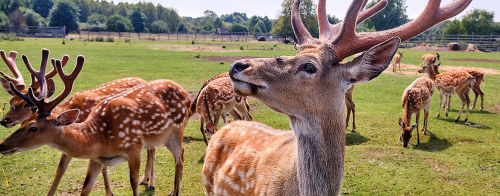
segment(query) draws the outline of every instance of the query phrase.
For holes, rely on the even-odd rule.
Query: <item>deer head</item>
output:
[[[398,51],[398,54],[401,56],[399,57],[403,57],[403,52]]]
[[[438,52],[436,52],[436,59],[439,60],[440,60],[440,56]]]
[[[401,118],[399,118],[399,124],[402,129],[402,133],[401,134],[400,139],[403,143],[403,147],[407,147],[408,145],[408,143],[412,136],[412,131],[417,127],[418,123],[416,123],[413,125],[412,126],[406,125],[405,124]]]
[[[79,113],[79,109],[67,111],[59,115],[51,114],[52,109],[54,108],[68,96],[72,89],[73,83],[83,66],[84,62],[84,56],[77,56],[77,63],[73,71],[70,75],[65,75],[62,68],[62,64],[60,60],[54,60],[55,69],[65,85],[63,92],[51,101],[45,102],[47,98],[47,88],[43,86],[47,84],[45,77],[44,78],[46,63],[46,58],[42,58],[42,62],[40,71],[34,70],[27,59],[28,58],[23,54],[23,59],[31,73],[34,74],[40,85],[40,95],[36,96],[33,89],[29,87],[27,95],[15,89],[12,83],[9,84],[15,94],[22,98],[27,102],[32,102],[35,106],[37,111],[21,125],[22,126],[0,144],[0,153],[5,154],[10,154],[37,148],[43,145],[48,144],[57,139],[62,127],[72,124],[77,118]],[[48,56],[48,50],[44,49],[42,52],[44,56]]]

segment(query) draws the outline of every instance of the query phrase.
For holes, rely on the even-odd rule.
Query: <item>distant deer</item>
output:
[[[474,77],[465,71],[459,71],[447,72],[438,74],[438,68],[441,64],[435,65],[431,63],[423,67],[417,72],[422,73],[427,73],[429,78],[433,80],[438,91],[439,91],[440,101],[439,110],[436,116],[439,117],[441,109],[443,96],[445,96],[445,99],[454,94],[458,96],[462,102],[462,106],[457,117],[456,117],[455,121],[459,120],[465,104],[467,104],[467,111],[465,120],[467,123],[468,117],[470,100],[469,96],[469,92],[475,82]],[[446,116],[448,116],[448,107],[446,107]]]
[[[61,62],[57,59],[56,64],[57,72],[63,81],[65,87],[61,94],[49,102],[45,102],[46,96],[46,82],[44,77],[45,67],[43,62],[39,72],[36,71],[26,62],[28,68],[40,83],[40,100],[35,96],[31,87],[26,95],[20,92],[11,83],[9,84],[14,92],[28,102],[32,102],[36,105],[38,115],[34,115],[25,121],[19,129],[3,141],[0,145],[0,153],[7,155],[40,147],[47,144],[72,157],[90,159],[86,178],[81,195],[89,194],[103,165],[111,166],[127,160],[129,165],[131,185],[134,195],[138,195],[140,160],[141,149],[148,149],[163,144],[173,153],[176,164],[174,188],[170,195],[180,195],[180,183],[182,178],[183,158],[183,132],[188,120],[190,101],[188,92],[171,80],[158,80],[140,84],[120,94],[100,102],[89,114],[86,121],[79,123],[74,123],[81,112],[77,109],[66,111],[59,115],[52,114],[52,110],[69,95],[74,81],[84,65],[84,56],[79,56],[74,70],[69,76],[63,73]],[[23,60],[27,61],[27,57],[23,55]]]
[[[213,134],[216,132],[219,119],[219,116],[222,116],[225,125],[227,121],[225,114],[229,112],[232,117],[236,120],[241,120],[242,118],[236,110],[238,110],[245,119],[252,121],[253,119],[248,110],[247,110],[245,97],[236,95],[231,84],[231,81],[229,77],[223,77],[210,82],[200,93],[198,99],[196,110],[201,116],[200,123],[200,130],[204,137],[205,143],[209,145],[205,135],[204,123],[209,134]]]
[[[400,42],[410,39],[438,23],[458,14],[470,4],[471,0],[456,0],[440,8],[440,0],[430,0],[422,14],[405,25],[381,32],[356,33],[355,26],[387,5],[387,1],[381,1],[367,10],[360,12],[368,0],[354,0],[348,10],[343,22],[333,25],[328,23],[324,0],[319,0],[318,9],[319,38],[313,38],[302,23],[300,15],[300,0],[296,0],[292,6],[291,16],[292,28],[297,39],[296,45],[297,55],[268,58],[243,59],[233,63],[230,68],[230,76],[234,90],[239,95],[253,96],[273,110],[288,116],[292,131],[279,131],[258,122],[238,121],[230,123],[220,129],[210,140],[204,160],[203,173],[203,180],[206,190],[206,195],[298,195],[302,196],[317,195],[324,196],[339,195],[344,174],[345,136],[345,93],[356,83],[367,82],[375,78],[385,70],[399,47]],[[351,61],[341,64],[344,59],[360,51],[368,51]]]
[[[399,70],[401,74],[400,62],[401,64],[401,59],[403,56],[403,52],[398,51],[398,54],[395,54],[392,60],[393,62],[393,72],[396,73],[396,64],[400,65],[399,66]]]
[[[403,94],[402,99],[403,115],[404,113],[403,119],[399,118],[399,125],[401,126],[402,130],[400,141],[403,141],[403,147],[407,147],[409,141],[412,136],[413,129],[417,128],[417,144],[420,144],[419,132],[418,127],[420,115],[420,112],[423,108],[424,112],[424,123],[422,131],[424,135],[427,135],[427,124],[428,120],[429,108],[431,101],[434,89],[434,83],[430,78],[422,77],[417,79],[411,84],[406,88]],[[410,122],[412,114],[416,114],[416,123],[410,127]]]
[[[350,115],[350,114],[352,110],[353,122],[352,128],[351,132],[355,132],[356,127],[355,124],[355,106],[352,95],[353,95],[353,91],[355,86],[354,84],[345,94],[345,100],[347,109],[346,122],[346,127],[348,127]]]
[[[426,65],[430,63],[434,63],[437,61],[435,60],[440,60],[440,56],[438,52],[436,52],[436,55],[428,54],[424,54],[422,57],[423,62],[422,65]]]
[[[481,83],[485,83],[484,79],[484,75],[483,73],[476,70],[470,69],[466,69],[462,71],[466,71],[475,78],[475,82],[476,81],[473,86],[472,89],[475,95],[475,100],[472,108],[470,109],[474,109],[477,102],[478,96],[478,94],[481,98],[481,106],[479,110],[480,111],[484,110],[483,109],[483,107],[484,93],[480,87]],[[451,95],[449,95],[447,100],[447,102],[445,98],[445,102],[443,106],[444,108],[447,104],[449,109],[450,106],[451,98]],[[439,74],[439,70],[437,73]]]
[[[88,90],[74,94],[63,104],[54,108],[53,113],[60,114],[67,110],[76,109],[80,109],[80,113],[79,117],[75,122],[81,123],[85,120],[92,109],[102,100],[120,93],[132,87],[145,82],[142,78],[125,78],[118,79]],[[2,85],[9,94],[13,96],[10,101],[11,109],[5,115],[0,122],[1,125],[7,128],[13,127],[17,124],[24,121],[33,115],[37,115],[31,108],[36,108],[35,104],[27,102],[12,92],[9,82],[13,83],[16,89],[24,93],[28,93],[21,74],[15,63],[17,52],[13,51],[9,52],[9,57],[6,57],[5,52],[1,49],[0,55],[14,75],[15,78],[9,77],[6,73],[0,72],[1,77],[0,81]],[[58,167],[55,178],[47,195],[54,195],[60,181],[64,173],[72,158],[63,153],[61,156],[59,164],[65,167]],[[57,74],[56,69],[52,69],[49,73],[45,75],[48,90],[47,97],[51,97],[54,92],[54,85],[51,78]],[[107,168],[103,167],[102,171],[106,194],[108,196],[112,195],[111,187],[108,179]],[[32,75],[32,81],[30,86],[38,97],[39,81]],[[61,62],[63,68],[69,60],[69,56],[64,55]],[[150,180],[149,188],[154,188],[154,180]],[[48,53],[44,53],[42,57],[42,59],[48,59]],[[148,162],[155,157],[148,156]],[[55,68],[55,60],[52,58],[52,63]],[[150,171],[152,169],[146,166],[146,171]],[[147,172],[144,179],[149,176]],[[151,153],[152,149],[147,152]]]

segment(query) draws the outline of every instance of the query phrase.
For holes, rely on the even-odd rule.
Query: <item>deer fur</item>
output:
[[[482,97],[481,98],[481,105],[479,111],[481,111],[484,109],[483,105],[484,97],[484,93],[480,87],[481,83],[485,83],[484,79],[484,75],[483,73],[476,70],[470,69],[466,69],[462,71],[466,71],[475,78],[475,82],[476,81],[473,86],[472,89],[475,95],[475,100],[472,108],[470,109],[474,109],[477,102],[478,96]],[[448,106],[448,108],[450,107],[451,97],[452,96],[448,95],[447,102],[445,98],[445,102],[442,107]]]
[[[440,60],[440,56],[438,52],[436,52],[436,55],[428,54],[424,54],[422,57],[423,62],[422,65],[426,65],[431,63],[435,63],[438,60]]]

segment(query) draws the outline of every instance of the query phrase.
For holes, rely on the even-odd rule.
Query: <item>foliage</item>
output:
[[[115,15],[108,17],[106,21],[107,30],[110,31],[124,32],[133,31],[134,28],[130,20],[120,15]]]
[[[10,13],[8,17],[9,17],[10,23],[13,26],[21,26],[25,25],[25,18],[21,10],[19,9],[17,9]]]
[[[378,31],[386,30],[400,26],[407,22],[408,17],[406,14],[406,0],[388,0],[387,6],[376,14],[369,18],[364,21],[364,25],[369,28],[374,28]],[[377,4],[381,0],[374,0],[367,4],[368,8],[372,7]]]
[[[95,42],[104,42],[104,38],[100,36],[95,38]]]
[[[79,30],[90,31],[105,31],[106,29],[106,25],[102,23],[93,24],[85,23],[78,23],[79,25]]]
[[[219,18],[225,22],[234,23],[238,23],[246,21],[248,21],[248,17],[247,17],[246,13],[234,12],[235,13],[228,14],[224,14]]]
[[[41,22],[41,18],[40,14],[36,13],[34,10],[30,9],[26,9],[25,13],[24,14],[25,21],[27,26],[39,26]]]
[[[245,26],[241,24],[237,23],[234,24],[228,29],[232,32],[248,32],[248,28]]]
[[[500,23],[495,23],[493,20],[494,16],[494,12],[489,12],[485,10],[481,9],[475,9],[470,11],[463,17],[461,21],[456,19],[451,22],[445,26],[445,30],[446,34],[469,34],[469,35],[473,33],[477,35],[487,35],[491,33],[496,34],[500,34]]]
[[[332,16],[328,14],[327,17],[328,20],[330,24],[335,24],[341,22],[341,20],[334,15]]]
[[[282,10],[281,14],[274,24],[271,33],[278,35],[292,36],[295,37],[292,29],[291,22],[291,11],[294,0],[284,0],[282,3]],[[317,22],[316,7],[312,0],[303,0],[300,6],[300,12],[302,19],[303,23],[313,37],[319,37],[319,30]]]
[[[107,37],[106,42],[114,42],[114,38],[112,37]]]
[[[256,23],[254,28],[258,28],[260,29],[262,33],[268,33],[266,26],[262,20],[260,20]]]
[[[149,32],[154,33],[164,33],[168,32],[168,25],[164,22],[160,20],[153,22],[150,29],[149,28]]]
[[[78,28],[77,18],[79,9],[73,2],[61,0],[62,1],[59,1],[55,4],[50,12],[49,17],[49,26],[66,26],[66,34],[73,30],[77,30]]]
[[[34,0],[32,6],[33,10],[41,16],[45,18],[49,16],[50,11],[52,8],[54,4],[53,0]]]
[[[24,39],[22,38],[17,37],[14,33],[11,33],[7,34],[4,33],[0,34],[0,42],[1,40],[10,41],[24,41]]]
[[[203,13],[204,16],[206,17],[210,17],[214,19],[217,19],[218,17],[218,16],[214,11],[210,10],[205,10]]]
[[[87,18],[87,23],[89,24],[93,24],[93,25],[97,24],[101,23],[99,24],[104,24],[106,21],[106,16],[104,15],[99,14],[95,13],[91,15]]]
[[[1,12],[0,13],[0,26],[10,26],[10,21],[8,17],[5,13]]]
[[[368,28],[364,26],[356,26],[356,32],[374,32],[377,31],[373,28]]]
[[[144,32],[145,30],[145,16],[142,12],[140,8],[135,8],[133,12],[130,14],[129,18],[134,28],[134,31],[137,32]]]

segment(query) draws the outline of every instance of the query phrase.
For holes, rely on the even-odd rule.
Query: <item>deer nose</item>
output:
[[[237,61],[233,63],[230,68],[230,75],[240,72],[241,72],[249,67],[249,65],[240,61]]]
[[[0,146],[0,152],[3,150],[4,146],[2,143]]]
[[[0,125],[3,126],[7,126],[7,124],[11,121],[9,120],[11,119],[7,118],[5,119],[1,121],[0,120]]]

